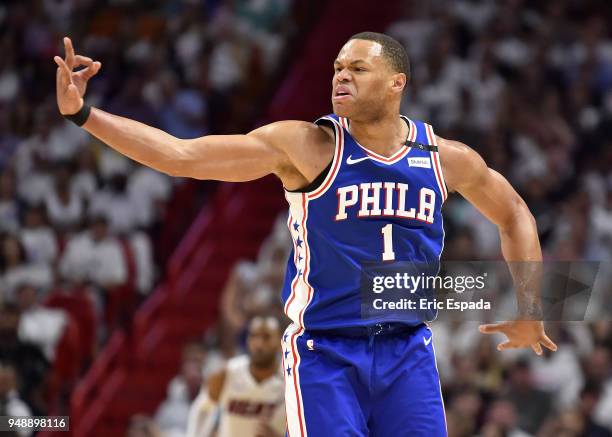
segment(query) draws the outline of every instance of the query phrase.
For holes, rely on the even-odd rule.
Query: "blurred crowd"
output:
[[[547,332],[560,345],[557,353],[546,352],[541,358],[532,353],[499,353],[494,350],[498,339],[480,336],[476,323],[433,323],[434,340],[446,406],[449,436],[612,436],[612,323],[610,316],[612,241],[612,38],[612,4],[599,1],[572,1],[540,2],[517,0],[500,2],[465,0],[429,2],[406,2],[403,16],[386,30],[408,49],[412,64],[411,85],[403,103],[403,112],[415,118],[428,120],[441,136],[462,141],[476,149],[492,168],[505,175],[525,199],[536,219],[544,256],[547,261],[600,260],[597,289],[603,297],[601,302],[593,300],[589,309],[593,320],[606,313],[602,321],[587,324],[578,322],[548,323]],[[497,229],[459,196],[451,196],[444,209],[446,240],[445,260],[480,260],[501,259]]]
[[[57,407],[49,397],[54,378],[65,377],[66,364],[56,365],[57,348],[79,348],[84,358],[76,371],[77,377],[93,359],[113,328],[130,314],[121,314],[130,295],[136,303],[149,294],[160,272],[153,249],[167,212],[166,205],[177,185],[185,183],[126,160],[59,116],[55,104],[53,55],[62,53],[62,36],[71,36],[77,52],[103,62],[102,70],[88,88],[88,103],[160,128],[182,139],[235,129],[252,122],[254,106],[245,104],[262,97],[266,78],[274,74],[291,28],[289,0],[228,1],[32,0],[1,2],[0,8],[0,142],[0,414],[44,414]]]
[[[564,260],[587,259],[609,259],[612,251],[612,42],[609,23],[612,16],[612,6],[606,2],[586,1],[534,2],[521,0],[499,1],[466,1],[406,2],[403,16],[386,31],[402,42],[408,50],[412,65],[411,83],[401,110],[414,118],[429,120],[439,135],[464,142],[478,151],[492,168],[505,175],[526,200],[536,219],[545,258]],[[500,253],[496,228],[456,196],[445,205],[447,236],[446,255],[451,258],[496,259]],[[466,237],[472,238],[474,245],[466,248]]]
[[[157,277],[153,250],[156,226],[164,219],[165,204],[180,182],[123,159],[56,114],[52,83],[62,35],[71,35],[77,51],[102,62],[102,71],[88,91],[89,103],[158,127],[184,139],[209,133],[242,132],[249,128],[268,79],[272,76],[291,32],[290,0],[146,0],[41,0],[31,1],[7,0],[0,3],[0,248],[0,415],[43,414],[49,410],[47,388],[57,348],[76,315],[49,303],[55,295],[78,296],[91,307],[96,327],[92,348],[100,347],[114,321],[108,316],[109,302],[128,285],[146,297]],[[546,260],[602,260],[600,277],[609,278],[612,249],[612,5],[604,1],[440,0],[424,2],[406,1],[401,16],[385,31],[405,44],[413,66],[402,113],[432,123],[438,135],[464,142],[478,151],[492,168],[505,175],[522,195],[535,216]],[[433,323],[434,337],[450,436],[610,436],[612,432],[612,322],[550,324],[548,328],[560,351],[540,358],[531,353],[496,353],[497,338],[480,336],[476,323]],[[181,433],[186,427],[189,406],[212,369],[243,350],[246,321],[256,314],[281,314],[280,292],[290,241],[282,216],[255,259],[237,263],[223,292],[219,326],[207,335],[206,347],[196,343],[186,345],[180,372],[172,382],[154,420],[137,415],[129,428],[132,436],[161,435],[162,431]],[[446,244],[444,258],[451,260],[500,259],[498,230],[456,194],[445,205]]]
[[[505,175],[525,199],[536,219],[545,260],[600,260],[599,287],[605,305],[610,305],[612,244],[612,110],[612,5],[598,1],[531,2],[518,0],[501,2],[464,0],[422,3],[406,2],[404,16],[386,30],[405,45],[412,61],[412,84],[403,104],[403,111],[413,117],[427,119],[443,137],[461,140],[477,150],[492,168]],[[542,359],[531,353],[496,353],[495,340],[478,334],[476,323],[433,323],[434,338],[446,407],[450,436],[612,436],[612,322],[609,317],[601,321],[587,324],[578,322],[548,323],[547,330],[560,347],[556,354],[546,351]],[[500,259],[498,230],[458,196],[451,196],[444,209],[446,233],[445,259],[453,260]],[[596,319],[599,305],[591,303],[590,309]]]

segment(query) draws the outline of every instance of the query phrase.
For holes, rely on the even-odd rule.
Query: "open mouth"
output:
[[[340,88],[335,91],[333,95],[333,100],[343,100],[352,97],[352,95],[348,90]]]

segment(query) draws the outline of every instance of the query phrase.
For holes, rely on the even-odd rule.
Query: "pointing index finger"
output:
[[[74,68],[75,56],[74,49],[71,41],[69,37],[64,37],[64,42],[66,58],[65,57],[67,66],[71,69]]]

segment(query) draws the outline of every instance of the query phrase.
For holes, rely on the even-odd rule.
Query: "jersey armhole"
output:
[[[433,165],[433,169],[439,189],[442,195],[442,202],[444,203],[448,196],[448,189],[443,175],[441,162],[440,159],[439,147],[438,146],[436,136],[431,125],[424,123],[425,130],[427,135],[428,141],[430,145],[435,146],[436,150],[434,151],[430,151],[431,159]]]
[[[287,192],[292,193],[309,193],[314,191],[318,189],[323,184],[329,173],[332,167],[334,160],[333,155],[332,158],[325,168],[316,178],[305,187],[294,190],[286,190]],[[316,120],[314,124],[321,125],[325,125],[331,128],[334,134],[334,144],[337,144],[337,140],[336,135],[337,135],[334,121],[329,118],[323,117]],[[335,157],[335,150],[334,155]]]
[[[329,173],[333,162],[333,157],[332,159],[323,171],[310,183],[305,187],[299,189],[293,190],[286,190],[287,192],[292,193],[308,193],[317,189],[321,186]]]

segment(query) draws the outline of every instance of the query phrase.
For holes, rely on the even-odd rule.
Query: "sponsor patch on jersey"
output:
[[[431,162],[430,158],[420,157],[409,157],[408,160],[409,167],[431,168]]]

